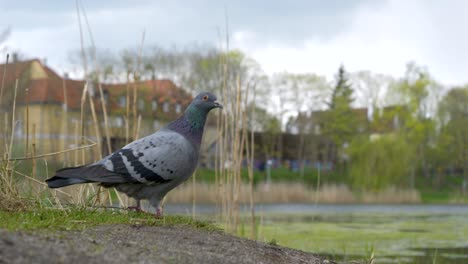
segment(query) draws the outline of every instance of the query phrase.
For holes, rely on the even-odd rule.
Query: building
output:
[[[283,159],[296,160],[301,157],[313,164],[319,164],[331,167],[340,159],[347,159],[346,153],[338,153],[334,144],[324,130],[324,126],[326,122],[330,122],[328,109],[309,113],[302,112],[288,121],[286,132],[281,137],[281,156]],[[404,117],[409,114],[403,106],[388,106],[377,110],[370,114],[367,108],[355,108],[351,109],[355,118],[356,132],[355,136],[359,135],[368,137],[371,140],[376,140],[381,137],[390,135],[399,130],[402,125]],[[263,139],[259,138],[258,143]],[[343,144],[348,145],[349,141]]]
[[[33,150],[38,154],[57,152],[96,142],[96,146],[84,150],[68,152],[53,157],[59,160],[64,160],[70,165],[93,161],[108,153],[108,146],[106,136],[108,130],[112,151],[138,137],[150,134],[178,116],[192,100],[192,96],[169,80],[149,80],[136,83],[108,84],[101,84],[79,80],[73,80],[59,74],[37,59],[25,61],[15,61],[6,65],[0,65],[0,78],[2,82],[0,94],[1,124],[1,148],[9,144],[12,134],[14,138],[13,156],[24,156],[31,155]],[[107,113],[107,124],[105,124],[103,107],[101,100],[99,87],[102,89],[105,109]],[[83,94],[86,85],[90,93]],[[82,142],[82,136],[87,139]],[[95,117],[92,110],[94,108]],[[4,153],[5,149],[0,149]]]

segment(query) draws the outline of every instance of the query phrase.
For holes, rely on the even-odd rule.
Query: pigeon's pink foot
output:
[[[163,217],[163,213],[162,208],[157,208],[155,216],[157,218],[162,218]]]
[[[136,206],[130,206],[129,205],[128,210],[139,212],[143,212],[143,210],[141,208],[141,204],[140,200],[136,200]]]

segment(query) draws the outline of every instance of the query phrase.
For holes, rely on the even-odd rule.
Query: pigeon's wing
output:
[[[141,183],[164,183],[172,180],[189,176],[195,167],[198,156],[192,144],[181,135],[177,133],[169,131],[160,131],[154,134],[133,142],[112,154],[103,162],[103,166],[110,171],[122,175],[122,177],[129,178]]]

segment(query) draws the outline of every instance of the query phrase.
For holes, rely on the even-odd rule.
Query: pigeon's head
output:
[[[182,116],[168,125],[168,128],[179,133],[183,135],[199,148],[201,141],[205,123],[209,111],[215,108],[222,108],[222,105],[216,102],[216,96],[211,93],[207,92],[202,92],[196,96],[187,108]]]
[[[197,109],[207,113],[208,112],[212,109],[217,108],[222,108],[222,105],[216,101],[217,99],[215,95],[209,92],[202,92],[195,97],[191,104],[191,106],[193,106]]]

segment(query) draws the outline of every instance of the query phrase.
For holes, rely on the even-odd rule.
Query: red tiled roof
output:
[[[35,60],[31,60],[13,63],[8,64],[8,65],[4,64],[0,64],[0,77],[2,81],[4,81],[5,87],[10,85],[14,85],[16,79],[21,79],[22,75],[32,62],[36,61],[40,62],[36,59]],[[6,68],[7,72],[6,70],[5,78],[3,79],[5,69]]]
[[[12,94],[15,84],[16,79],[20,80],[17,99],[17,104],[26,103],[27,99],[25,89],[27,86],[29,89],[29,103],[39,103],[64,104],[64,88],[66,89],[67,97],[67,102],[69,109],[79,109],[81,105],[81,99],[85,83],[83,80],[78,80],[64,79],[53,70],[47,66],[42,64],[38,59],[12,63],[6,65],[0,63],[0,79],[3,79],[3,73],[6,67],[6,74],[4,79],[5,87],[3,93],[6,98],[12,98]],[[180,103],[184,105],[188,104],[192,99],[190,95],[183,90],[179,88],[170,80],[151,80],[139,82],[135,84],[131,83],[129,88],[131,92],[135,86],[138,90],[138,98],[144,98],[146,102],[156,99],[160,102],[168,101],[172,103]],[[127,83],[121,84],[102,84],[103,90],[109,94],[111,109],[118,107],[117,100],[117,96],[126,95],[127,87]],[[97,96],[96,99],[97,109],[99,109],[99,101]],[[95,85],[96,94],[98,94],[97,85]]]
[[[179,102],[180,103],[187,103],[191,101],[191,96],[183,90],[178,88],[172,81],[168,80],[147,80],[134,84],[130,84],[129,89],[132,91],[136,86],[139,92],[139,98],[143,97],[146,100],[150,101],[156,98],[159,102],[163,102],[167,101],[173,103]],[[119,96],[126,95],[127,84],[102,84],[103,89],[109,92],[110,95]]]

